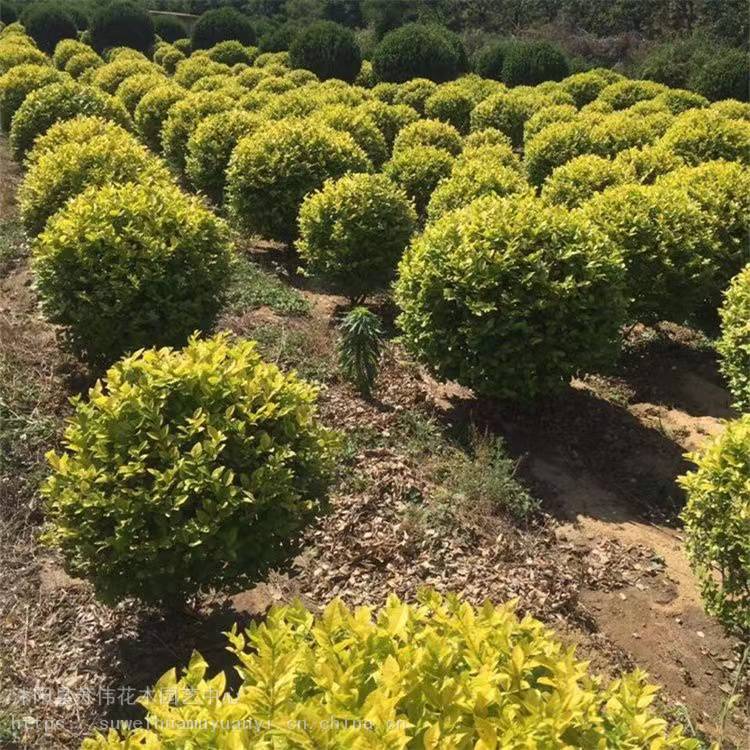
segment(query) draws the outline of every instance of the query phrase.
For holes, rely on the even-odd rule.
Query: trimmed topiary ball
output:
[[[442,30],[437,27],[415,23],[405,25],[386,34],[375,49],[372,59],[373,68],[378,80],[385,82],[404,82],[414,78],[424,78],[439,82],[450,80],[456,77],[465,70],[465,52],[447,36],[447,30]]]
[[[386,175],[402,188],[413,202],[419,216],[423,218],[426,212],[427,206],[433,193],[439,184],[450,175],[455,159],[447,150],[430,146],[415,146],[408,148],[404,148],[394,154],[390,160],[384,165],[383,170]]]
[[[668,90],[666,86],[652,81],[624,79],[611,84],[602,90],[598,99],[611,107],[616,111],[628,108],[640,101],[652,99]]]
[[[619,250],[626,268],[626,293],[630,302],[629,317],[631,321],[649,324],[665,320],[683,324],[697,312],[716,272],[715,240],[697,203],[682,190],[660,185],[647,186],[626,184],[595,195],[583,208],[585,215],[606,233]]]
[[[166,72],[172,75],[176,72],[177,66],[186,59],[185,55],[176,49],[169,49],[161,58],[160,63]]]
[[[229,39],[218,43],[209,49],[206,53],[210,59],[216,62],[230,66],[233,66],[239,63],[250,65],[254,58],[250,48],[239,41],[235,39]]]
[[[291,120],[268,124],[249,137],[240,140],[231,157],[227,174],[227,194],[232,213],[248,231],[276,240],[291,242],[297,234],[297,217],[299,209],[306,195],[322,187],[326,180],[340,177],[349,172],[367,172],[372,168],[369,159],[348,133],[338,132],[314,120],[300,121]]]
[[[555,169],[545,182],[542,191],[542,197],[551,204],[562,206],[572,209],[580,206],[598,193],[611,187],[634,181],[634,175],[623,164],[595,155],[582,155]]]
[[[562,80],[561,85],[562,89],[572,96],[575,106],[579,109],[597,99],[602,91],[610,85],[608,78],[597,71],[592,70],[571,75]]]
[[[291,67],[308,69],[322,80],[333,78],[353,82],[359,73],[362,62],[359,46],[353,33],[350,29],[330,21],[319,21],[306,27],[295,36],[289,48],[289,55]]]
[[[89,27],[92,45],[100,53],[109,48],[120,47],[126,47],[146,53],[153,47],[155,40],[154,24],[148,12],[140,5],[128,1],[114,0],[116,1],[102,6],[94,13]]]
[[[174,76],[174,81],[178,84],[186,88],[191,88],[200,78],[221,74],[232,75],[229,66],[215,62],[202,55],[197,55],[180,62],[176,68]]]
[[[409,106],[415,109],[420,115],[424,115],[425,111],[426,100],[438,90],[438,85],[434,82],[425,78],[414,78],[398,86],[393,99],[393,104],[400,104]]]
[[[123,104],[132,117],[141,99],[151,90],[167,83],[168,79],[163,74],[147,73],[141,73],[129,77],[123,80],[116,90],[115,95]]]
[[[78,54],[91,52],[92,48],[77,39],[67,38],[57,43],[53,55],[53,64],[60,70],[64,70],[67,63],[71,58]]]
[[[26,173],[18,191],[18,198],[22,220],[28,235],[35,236],[42,231],[49,217],[59,210],[71,199],[90,187],[120,184],[127,182],[141,182],[148,184],[169,182],[171,178],[162,161],[158,159],[128,133],[123,131],[97,136],[84,143],[74,139],[37,157]]]
[[[221,304],[229,273],[231,247],[228,228],[196,199],[188,197],[171,184],[129,184],[90,188],[70,202],[51,218],[33,248],[33,265],[43,310],[50,321],[63,326],[73,352],[98,367],[112,362],[122,355],[148,345],[182,345],[194,330],[209,330]]]
[[[10,127],[12,119],[15,113],[29,94],[50,84],[61,82],[66,76],[48,65],[23,64],[13,68],[0,77],[0,128],[7,132]]]
[[[52,2],[44,2],[32,4],[24,15],[24,26],[28,34],[42,51],[51,54],[59,42],[64,39],[77,39],[77,26],[72,16],[63,5]]]
[[[326,106],[314,112],[310,118],[321,122],[335,130],[349,133],[354,141],[366,154],[375,167],[379,168],[388,157],[388,150],[385,140],[372,117],[360,108],[353,109],[342,104]]]
[[[720,367],[734,400],[734,406],[739,412],[750,413],[750,263],[731,282],[720,310],[721,334],[716,347],[720,357]]]
[[[536,85],[546,81],[559,81],[566,77],[570,72],[568,60],[563,52],[558,48],[546,42],[516,42],[507,49],[503,60],[502,79],[505,84],[510,86],[527,85]]]
[[[202,120],[192,133],[187,146],[186,173],[195,189],[204,193],[216,203],[221,204],[223,198],[226,181],[226,172],[232,152],[240,139],[258,129],[265,122],[258,115],[240,110],[234,109],[211,115]]]
[[[185,26],[175,17],[167,15],[158,15],[153,17],[154,30],[156,35],[166,42],[170,44],[185,37],[186,31]]]
[[[163,153],[166,159],[177,169],[184,171],[187,152],[187,145],[190,137],[202,120],[210,115],[234,109],[235,103],[232,98],[219,92],[201,92],[190,94],[176,102],[169,110],[167,118],[163,125],[161,136]]]
[[[679,478],[679,483],[686,490],[688,501],[681,515],[685,525],[686,548],[693,570],[699,579],[705,608],[708,613],[717,617],[728,627],[743,633],[750,631],[750,450],[750,414],[746,414],[738,419],[727,423],[723,432],[700,451],[689,456],[697,465],[696,469]]]
[[[585,218],[558,208],[548,207],[536,199],[485,197],[428,225],[406,253],[400,265],[395,294],[401,313],[398,319],[407,346],[441,378],[453,379],[483,395],[527,401],[562,389],[575,373],[610,364],[617,354],[624,304],[621,293],[622,267],[613,244]]]
[[[556,169],[576,157],[597,152],[597,145],[592,132],[592,127],[584,120],[565,122],[559,122],[549,125],[530,140],[525,146],[524,161],[529,181],[534,185],[541,188],[545,180]]]
[[[723,117],[714,110],[690,110],[677,117],[661,139],[660,144],[685,161],[688,165],[695,166],[703,162],[722,159],[728,161],[736,161],[750,166],[750,122],[742,120],[731,120]]]
[[[394,155],[402,150],[422,146],[429,146],[442,149],[455,156],[460,153],[463,146],[463,142],[460,133],[452,126],[439,120],[426,119],[417,121],[404,127],[399,133],[394,142],[393,151]]]
[[[750,85],[748,79],[750,64],[747,52],[740,49],[729,49],[713,56],[695,71],[690,78],[690,87],[712,101],[716,101],[724,99],[734,99],[747,102],[750,97]]]
[[[425,113],[427,117],[440,120],[456,128],[459,133],[464,134],[468,133],[470,125],[470,115],[477,102],[477,98],[468,91],[459,86],[452,84],[446,84],[429,96],[425,103]]]
[[[28,44],[5,44],[0,46],[0,75],[4,74],[13,68],[24,64],[43,65],[49,65],[49,60],[43,52],[35,47]]]
[[[92,79],[95,70],[104,65],[103,59],[91,48],[89,51],[76,54],[68,60],[65,66],[65,71],[74,79],[82,82],[87,79]]]
[[[253,45],[257,42],[255,30],[248,17],[234,8],[226,6],[210,10],[202,14],[193,28],[191,42],[193,50],[209,49],[221,42],[229,40],[235,40],[240,42],[244,45]]]
[[[685,166],[684,160],[657,142],[657,145],[647,145],[642,148],[634,147],[619,152],[613,160],[616,164],[631,172],[634,180],[643,184],[653,184],[658,178],[675,170]]]
[[[168,82],[151,90],[142,97],[135,110],[134,117],[135,126],[139,135],[149,148],[158,153],[162,151],[161,134],[163,126],[173,105],[185,98],[189,94],[184,88],[172,82]]]
[[[579,113],[575,106],[570,104],[563,104],[547,106],[537,111],[528,118],[525,123],[523,129],[523,141],[527,142],[549,125],[558,122],[571,122],[578,119]]]
[[[308,270],[327,281],[354,302],[360,302],[370,293],[386,285],[395,273],[396,266],[415,228],[417,217],[407,194],[384,175],[361,173],[327,181],[321,190],[307,196],[300,209],[298,251]]]
[[[394,141],[399,132],[406,126],[418,120],[420,115],[411,107],[402,104],[396,105],[389,104],[373,99],[359,105],[359,109],[371,116],[384,138],[388,152],[392,151]]]
[[[97,69],[92,80],[93,85],[110,94],[114,95],[120,85],[124,80],[133,76],[146,74],[163,76],[163,72],[160,68],[149,61],[145,60],[126,58],[122,58],[108,63]]]
[[[427,209],[427,213],[430,221],[435,221],[445,214],[468,205],[480,197],[489,196],[503,197],[525,193],[531,193],[531,188],[521,172],[517,169],[509,166],[502,166],[491,160],[482,157],[490,152],[486,149],[480,149],[479,157],[468,159],[461,159],[456,162],[450,175],[440,183],[432,194]]]
[[[502,76],[503,68],[506,56],[509,50],[515,43],[510,40],[500,40],[487,45],[481,49],[477,55],[474,64],[474,68],[478,74],[484,78],[502,81]]]
[[[725,119],[729,119],[750,121],[750,103],[737,101],[729,98],[728,100],[718,101],[710,105],[710,110]]]
[[[43,133],[56,122],[80,116],[100,116],[111,120],[129,130],[132,129],[132,121],[122,104],[115,98],[95,88],[74,83],[59,83],[49,85],[28,95],[17,111],[12,122],[10,136],[11,147],[15,158],[21,161],[32,146],[35,138]]]
[[[193,337],[184,349],[147,349],[115,364],[90,392],[88,400],[79,399],[64,435],[62,454],[48,454],[53,471],[44,486],[50,528],[45,541],[60,550],[71,574],[91,579],[98,596],[109,603],[133,596],[147,602],[179,605],[205,587],[240,589],[258,581],[294,549],[297,535],[321,507],[331,471],[335,441],[332,433],[319,425],[316,415],[316,389],[293,374],[286,374],[262,360],[253,341],[241,340],[233,343],[224,335],[203,341]]]

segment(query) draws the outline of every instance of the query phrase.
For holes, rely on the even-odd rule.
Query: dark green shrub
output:
[[[236,40],[245,45],[254,45],[256,41],[256,34],[253,26],[248,17],[231,7],[226,6],[205,12],[198,20],[193,29],[191,41],[193,50],[208,49],[221,42],[229,40]]]
[[[62,73],[47,65],[24,64],[12,68],[6,73],[0,77],[0,128],[7,132],[10,127],[13,116],[25,99],[27,95],[47,85],[61,81],[64,77]]]
[[[164,124],[173,105],[185,98],[189,94],[186,90],[175,83],[170,81],[151,90],[142,97],[135,110],[134,117],[135,128],[141,138],[149,148],[158,153],[162,150],[161,134]]]
[[[482,77],[498,81],[502,81],[503,68],[508,50],[516,43],[510,40],[498,40],[482,48],[477,55],[474,63],[474,67],[477,73]]]
[[[406,194],[384,175],[363,173],[346,175],[336,180],[328,180],[321,190],[306,196],[299,213],[299,236],[297,249],[309,272],[329,282],[352,301],[361,301],[368,294],[382,287],[392,279],[398,262],[414,230],[417,216]]]
[[[231,247],[228,228],[196,199],[188,197],[172,184],[126,184],[91,188],[71,201],[48,221],[45,231],[38,237],[33,250],[33,265],[43,309],[49,320],[63,327],[74,352],[96,366],[111,363],[122,355],[150,345],[183,345],[192,331],[209,330],[221,304],[228,278]]]
[[[12,122],[10,136],[11,147],[15,158],[21,161],[31,147],[36,137],[42,134],[56,122],[80,116],[101,116],[123,126],[128,130],[132,129],[132,121],[122,104],[115,98],[95,88],[74,83],[54,83],[29,94],[17,111]]]
[[[117,0],[109,4],[101,6],[93,15],[90,26],[91,39],[93,47],[101,53],[107,48],[118,47],[126,47],[146,53],[152,48],[155,40],[154,26],[150,16],[142,6],[126,1]]]
[[[291,23],[285,23],[266,33],[261,37],[258,43],[259,49],[264,53],[269,53],[280,52],[289,50],[291,45],[299,32],[299,26]]]
[[[724,99],[734,99],[747,102],[750,98],[750,66],[747,52],[739,49],[731,49],[713,56],[691,75],[689,83],[691,88],[697,91],[711,101],[716,101]]]
[[[738,419],[727,423],[723,432],[700,451],[689,456],[697,465],[696,469],[679,478],[679,483],[686,491],[688,500],[682,514],[685,526],[686,548],[693,569],[700,581],[702,595],[707,612],[719,618],[725,625],[742,633],[750,633],[750,450],[750,414],[745,414]]]
[[[380,81],[403,82],[415,78],[425,78],[438,82],[449,80],[454,78],[465,69],[465,53],[462,54],[459,48],[444,32],[433,26],[418,24],[408,24],[386,34],[374,51],[372,61],[375,74]]]
[[[63,5],[51,2],[43,2],[33,4],[24,15],[24,24],[26,31],[34,40],[39,48],[46,53],[51,54],[59,42],[64,39],[77,39],[77,27],[73,18],[65,9]]]
[[[254,132],[264,122],[259,116],[245,111],[233,109],[208,116],[199,123],[188,140],[185,172],[195,189],[204,193],[219,205],[222,201],[226,180],[226,171],[233,150],[241,138]]]
[[[629,300],[629,320],[649,324],[665,320],[683,323],[692,317],[700,307],[706,289],[715,273],[714,246],[713,236],[697,203],[681,190],[659,185],[648,186],[626,184],[595,195],[582,209],[590,220],[604,231],[619,250],[626,268],[626,293]]]
[[[363,396],[370,398],[377,376],[382,353],[384,334],[380,318],[365,307],[356,307],[345,315],[340,325],[340,338],[338,350],[340,370],[346,379],[353,383]]]
[[[408,148],[404,148],[395,153],[383,168],[384,173],[405,191],[414,204],[419,216],[424,217],[429,200],[440,182],[449,176],[455,160],[451,154],[444,149],[431,146],[416,146]]]
[[[560,81],[570,73],[568,60],[561,50],[546,42],[516,42],[506,52],[503,64],[502,80],[508,86],[529,85],[535,85],[547,81]]]
[[[248,231],[273,239],[291,242],[297,234],[297,218],[300,206],[307,194],[322,187],[326,179],[335,179],[349,172],[363,172],[371,170],[369,159],[348,133],[338,132],[318,122],[289,120],[269,124],[249,137],[240,140],[232,155],[227,173],[227,194],[232,213]]]
[[[91,579],[98,595],[110,603],[132,595],[145,601],[179,605],[203,588],[241,588],[259,580],[273,566],[283,561],[294,547],[296,534],[318,513],[331,471],[335,438],[316,421],[316,392],[314,387],[262,360],[254,342],[220,336],[204,341],[193,338],[183,350],[147,349],[114,365],[84,400],[78,399],[63,440],[64,453],[48,456],[53,470],[44,487],[51,527],[46,536],[47,543],[60,549],[70,573]]]
[[[18,11],[16,5],[11,2],[3,2],[0,6],[0,23],[1,23],[7,26],[16,22],[18,18]]]
[[[120,184],[127,182],[164,183],[170,181],[170,175],[163,163],[152,154],[129,133],[123,131],[93,137],[85,143],[76,138],[35,158],[26,173],[18,191],[18,198],[21,216],[25,229],[30,236],[35,236],[43,230],[48,218],[62,208],[66,202],[90,187]]]
[[[289,48],[290,64],[296,68],[302,68],[312,71],[322,80],[334,78],[350,82],[354,81],[361,68],[361,53],[355,37],[351,30],[330,21],[321,21],[310,25],[296,35]]]
[[[185,37],[186,31],[185,26],[176,17],[167,15],[157,15],[153,17],[154,31],[161,39],[170,44],[177,40]]]
[[[533,198],[514,199],[485,197],[428,225],[406,253],[400,265],[395,294],[401,313],[398,319],[407,346],[440,377],[452,379],[484,395],[514,399],[531,399],[562,389],[575,373],[610,364],[617,352],[624,307],[621,291],[622,265],[612,244],[584,218],[562,209],[548,207]]]

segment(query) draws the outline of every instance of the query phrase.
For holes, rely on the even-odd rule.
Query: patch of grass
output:
[[[21,224],[18,219],[0,220],[0,275],[5,275],[24,254],[26,249],[26,238]]]
[[[335,352],[321,334],[312,327],[299,327],[273,323],[267,323],[254,328],[247,334],[257,341],[259,350],[264,359],[275,363],[286,370],[294,369],[302,378],[324,382],[330,380],[336,372]]]
[[[310,306],[308,301],[296,290],[271,273],[243,255],[238,255],[234,262],[227,302],[227,308],[229,312],[237,314],[262,307],[267,307],[280,314],[296,316],[305,316],[309,314]]]

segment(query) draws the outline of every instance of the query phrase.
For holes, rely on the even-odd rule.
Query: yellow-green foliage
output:
[[[605,190],[610,187],[634,181],[634,174],[622,164],[596,155],[584,155],[575,158],[554,170],[546,180],[542,190],[542,197],[550,203],[573,209],[584,203],[597,193]]]
[[[512,143],[509,137],[501,131],[495,128],[487,128],[476,130],[465,137],[464,142],[464,151],[477,147],[492,145],[506,145],[512,149]]]
[[[48,65],[23,64],[14,67],[0,77],[0,127],[5,131],[9,130],[13,116],[28,94],[49,84],[64,80],[66,76]]]
[[[419,216],[423,217],[426,211],[427,205],[432,195],[439,183],[450,175],[455,159],[447,150],[431,146],[415,146],[408,148],[403,148],[395,152],[391,159],[384,165],[383,170],[386,175],[402,188],[413,202]]]
[[[144,95],[155,88],[168,82],[164,74],[142,73],[124,79],[118,87],[116,91],[115,96],[122,102],[126,109],[132,117],[138,104]]]
[[[125,57],[116,59],[98,68],[93,76],[92,84],[110,94],[114,94],[125,79],[135,75],[147,73],[154,74],[164,73],[159,67],[146,60]]]
[[[650,323],[666,320],[683,323],[697,312],[705,293],[716,273],[715,241],[699,205],[681,190],[667,186],[626,184],[595,195],[581,210],[611,238],[621,254],[626,268],[626,284],[630,307],[629,316],[632,321]]]
[[[212,61],[201,54],[201,56],[193,56],[177,64],[174,74],[174,81],[185,88],[190,88],[201,78],[205,76],[221,74],[230,74],[230,68],[226,65]]]
[[[555,122],[563,122],[575,120],[578,115],[578,111],[573,105],[567,104],[553,105],[544,108],[534,113],[525,123],[523,139],[526,143],[534,136],[549,125]]]
[[[719,116],[723,118],[750,121],[750,103],[730,99],[716,102],[710,105],[710,110],[714,112]]]
[[[323,123],[334,130],[349,133],[356,144],[366,153],[372,164],[376,167],[380,167],[388,156],[388,152],[385,139],[376,124],[374,118],[360,108],[353,109],[341,104],[325,106],[313,113],[312,118]]]
[[[135,110],[134,117],[135,127],[142,140],[153,150],[158,153],[162,150],[161,135],[164,123],[172,106],[186,97],[188,92],[178,85],[170,81],[151,90],[142,97]]]
[[[635,180],[643,184],[651,184],[660,177],[684,166],[684,160],[658,142],[654,145],[647,145],[642,148],[634,147],[619,152],[613,161],[631,172]]]
[[[727,381],[729,389],[734,399],[734,405],[741,412],[750,413],[750,263],[735,277],[726,293],[724,302],[720,310],[721,326],[721,336],[717,343],[717,347],[720,357],[721,370]]]
[[[91,47],[76,39],[62,39],[57,43],[52,57],[53,63],[57,69],[64,70],[69,60],[77,54],[93,51]]]
[[[168,74],[174,74],[179,64],[186,59],[185,55],[176,48],[172,48],[163,53],[160,58],[160,64]]]
[[[529,179],[533,185],[541,187],[545,180],[556,168],[581,155],[595,153],[596,149],[591,126],[587,121],[579,119],[574,121],[553,123],[547,126],[527,143],[525,149],[524,161]]]
[[[252,50],[236,40],[226,40],[219,43],[206,51],[207,56],[213,61],[230,66],[240,63],[251,64],[256,56]]]
[[[95,136],[87,141],[74,137],[66,144],[48,150],[34,161],[27,171],[19,188],[18,197],[22,221],[28,234],[33,236],[42,231],[48,218],[64,206],[66,202],[90,187],[141,181],[145,183],[166,182],[170,180],[169,172],[164,165],[129,133],[122,131]],[[84,123],[84,130],[90,130],[88,123]]]
[[[103,117],[123,126],[128,130],[132,129],[132,121],[122,104],[115,98],[93,87],[64,82],[49,85],[30,93],[16,112],[11,125],[10,141],[15,159],[21,160],[32,146],[35,138],[43,133],[56,122],[76,117],[82,115]]]
[[[2,45],[0,45],[0,75],[4,74],[12,68],[23,64],[46,65],[50,64],[49,58],[40,50],[35,47],[28,44],[14,43],[10,43],[4,40]]]
[[[445,748],[502,749],[580,747],[698,750],[699,742],[685,738],[680,728],[672,729],[650,706],[657,691],[640,671],[608,684],[589,673],[587,662],[577,660],[572,648],[562,646],[552,631],[531,617],[518,618],[511,604],[496,606],[489,602],[477,609],[455,597],[422,590],[416,603],[409,606],[392,595],[379,612],[365,607],[350,610],[339,600],[332,601],[316,619],[300,603],[272,609],[264,623],[252,625],[243,635],[235,629],[228,635],[242,681],[236,699],[226,692],[227,681],[223,672],[208,680],[208,664],[195,652],[184,675],[171,670],[156,684],[152,697],[144,701],[151,727],[122,739],[114,732],[85,741],[81,750],[121,750],[138,747],[160,750],[181,747],[243,747],[326,748],[330,750]]]
[[[708,107],[709,103],[708,99],[692,91],[681,89],[667,89],[653,100],[656,104],[665,106],[672,114],[677,115],[690,109],[698,109]]]
[[[392,82],[379,82],[371,90],[372,95],[378,100],[389,104],[393,104],[396,96],[399,91],[399,84]]]
[[[281,121],[268,124],[249,137],[240,140],[232,155],[227,174],[227,194],[232,213],[247,230],[269,238],[289,242],[295,238],[297,215],[303,200],[308,193],[322,187],[326,179],[340,177],[349,172],[366,172],[372,169],[369,158],[348,133],[336,131],[313,119]]]
[[[263,53],[257,56],[253,63],[254,67],[265,68],[269,68],[275,66],[281,66],[289,69],[289,55],[287,51],[281,51],[279,52],[271,52]]]
[[[112,47],[105,51],[105,56],[108,63],[116,61],[124,61],[128,60],[133,61],[148,61],[148,59],[143,52],[127,46],[119,46],[117,47]]]
[[[185,171],[193,186],[219,204],[222,200],[226,179],[226,170],[233,150],[241,138],[254,132],[264,121],[258,115],[240,110],[234,109],[205,117],[195,129],[188,142]]]
[[[454,165],[451,175],[442,181],[432,194],[427,209],[429,220],[433,221],[450,211],[460,208],[483,196],[491,195],[500,197],[530,192],[531,188],[521,172],[513,167],[499,165],[497,161],[487,158],[494,147],[483,147],[475,158],[459,159]]]
[[[524,175],[524,169],[518,156],[509,144],[503,142],[491,143],[486,145],[466,146],[461,154],[456,161],[456,167],[467,162],[483,161],[495,168],[500,167],[508,167]]]
[[[575,105],[578,109],[596,100],[600,93],[611,84],[607,78],[597,71],[587,71],[572,75],[560,82],[561,88],[569,94],[573,99]]]
[[[260,93],[279,94],[296,89],[297,85],[290,79],[285,77],[268,76],[258,83],[254,90]]]
[[[219,92],[201,92],[189,94],[175,103],[169,110],[166,120],[163,124],[161,135],[162,150],[166,159],[175,167],[182,171],[184,170],[188,141],[195,129],[206,116],[233,109],[235,105],[233,99]]]
[[[703,289],[706,323],[716,319],[716,311],[720,304],[722,295],[732,279],[750,259],[750,168],[736,163],[720,161],[710,161],[696,167],[685,167],[674,171],[658,180],[657,184],[676,190],[685,190],[698,205],[703,213],[703,221],[711,235],[713,242],[711,266],[714,272],[712,279],[707,281]]]
[[[261,81],[268,77],[267,72],[261,68],[249,68],[242,71],[235,76],[236,81],[249,90],[252,90]]]
[[[405,104],[415,109],[420,115],[424,116],[426,100],[437,91],[438,87],[436,83],[430,80],[423,78],[415,78],[398,85],[393,96],[392,104]]]
[[[595,152],[602,156],[615,157],[620,151],[633,147],[641,147],[654,143],[661,137],[674,121],[673,116],[667,112],[659,112],[642,115],[625,112],[618,112],[602,117],[591,124],[591,135]]]
[[[373,99],[359,105],[359,109],[371,116],[385,139],[387,150],[391,152],[396,137],[403,128],[419,119],[419,115],[413,108],[406,105],[392,105]]]
[[[97,365],[111,363],[123,354],[151,345],[182,345],[194,330],[209,330],[220,307],[228,276],[231,249],[228,228],[196,199],[187,196],[174,186],[165,184],[147,185],[132,183],[91,188],[71,201],[50,219],[33,247],[33,265],[43,309],[50,320],[64,327],[73,351]]]
[[[100,56],[93,50],[90,50],[76,54],[69,59],[65,66],[65,72],[75,79],[80,80],[88,76],[92,78],[94,71],[103,66],[104,62]]]
[[[625,305],[621,293],[622,264],[612,243],[582,215],[548,206],[536,199],[484,197],[427,225],[423,234],[414,241],[401,262],[395,290],[401,313],[398,319],[407,346],[438,375],[473,388],[477,393],[501,398],[532,399],[563,388],[574,373],[610,363],[616,355]]]
[[[712,109],[689,110],[679,116],[665,133],[661,143],[690,165],[696,165],[705,161],[720,159],[750,164],[750,122],[725,118]]]
[[[94,138],[104,135],[110,135],[116,137],[129,134],[121,126],[107,119],[97,116],[79,116],[67,120],[63,120],[55,123],[42,135],[37,138],[31,151],[27,154],[26,161],[27,169],[31,169],[35,162],[44,155],[65,145],[72,143],[82,145]]]
[[[299,219],[300,238],[297,242],[297,248],[309,271],[329,282],[352,300],[359,300],[371,292],[384,286],[393,276],[398,262],[414,230],[417,216],[405,192],[399,188],[385,175],[360,173],[347,175],[337,180],[328,180],[321,190],[308,195],[300,208]]]
[[[327,478],[333,441],[331,434],[318,425],[315,414],[316,389],[261,359],[253,341],[241,340],[233,345],[225,334],[205,341],[193,338],[183,350],[148,349],[117,363],[77,406],[64,434],[63,453],[47,455],[53,470],[44,487],[51,527],[45,540],[61,550],[71,574],[92,579],[98,595],[109,602],[133,595],[144,600],[179,603],[203,586],[238,588],[254,582],[289,552],[295,534],[318,509]]]
[[[394,141],[393,150],[394,155],[403,150],[418,147],[429,147],[440,148],[455,156],[461,152],[463,143],[460,133],[451,124],[432,119],[420,119],[402,128]]]
[[[424,109],[426,117],[437,119],[450,124],[463,134],[468,133],[470,126],[470,117],[472,109],[498,88],[496,82],[486,81],[476,76],[473,76],[442,84],[425,100]]]
[[[722,434],[697,453],[690,456],[698,467],[678,480],[687,493],[688,500],[682,514],[685,526],[686,548],[694,571],[698,576],[706,610],[717,617],[728,626],[746,632],[750,632],[750,414],[745,414],[739,419],[727,423]],[[748,289],[746,285],[744,306],[747,314]]]
[[[220,74],[205,76],[197,80],[191,88],[191,92],[211,91],[215,91],[223,88],[231,84],[237,85],[244,93],[244,89],[237,83],[235,78],[229,72]]]
[[[628,108],[640,101],[652,99],[667,90],[666,86],[652,81],[624,79],[611,84],[602,90],[598,98],[607,104],[611,105],[615,111]]]

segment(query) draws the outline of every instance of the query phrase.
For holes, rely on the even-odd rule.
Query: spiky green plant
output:
[[[340,327],[341,335],[339,346],[339,364],[344,377],[353,383],[365,397],[370,397],[378,372],[382,352],[384,332],[379,317],[366,308],[360,306],[352,309],[343,319]]]

